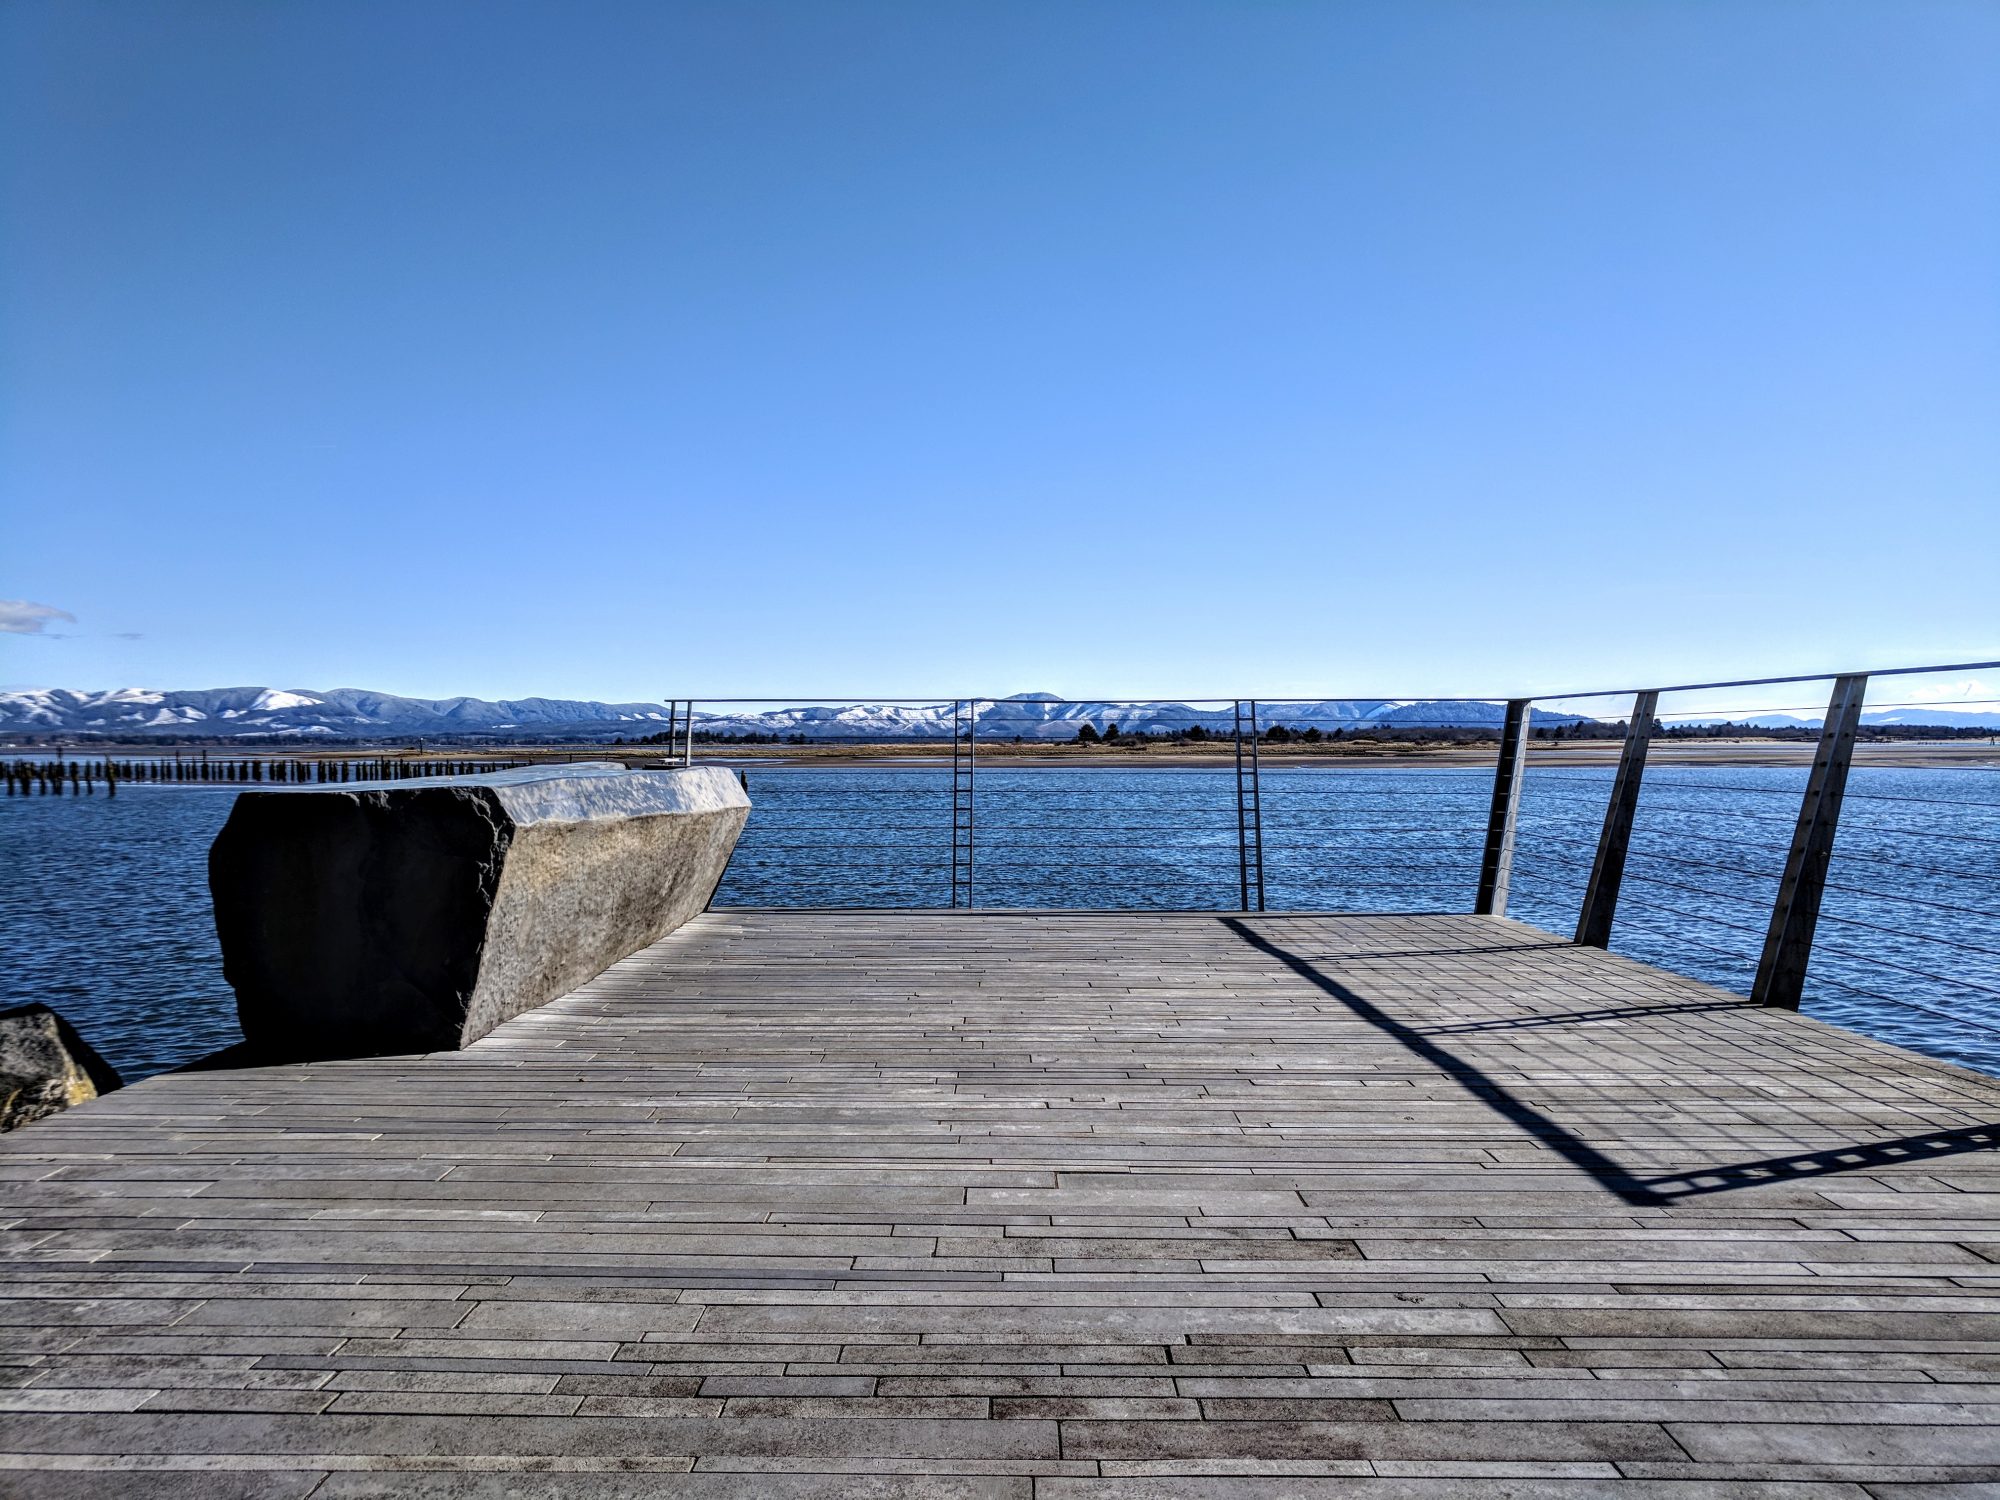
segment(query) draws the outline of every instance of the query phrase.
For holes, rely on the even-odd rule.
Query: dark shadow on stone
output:
[[[225,977],[234,988],[244,1035],[272,1056],[331,1056],[455,1047],[486,944],[488,920],[514,831],[477,778],[460,787],[353,793],[256,793],[239,796],[209,855],[210,882]]]

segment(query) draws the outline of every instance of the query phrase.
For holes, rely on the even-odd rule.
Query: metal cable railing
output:
[[[1130,756],[1032,760],[1054,714],[1066,735],[1089,722],[1101,743],[1104,704],[1079,700],[900,700],[905,709],[972,704],[974,726],[954,750],[974,772],[977,821],[956,835],[945,739],[909,745],[911,765],[751,767],[756,809],[718,903],[1243,910],[1483,910],[1511,914],[1779,1006],[1801,1003],[1838,1018],[1857,1005],[1963,1019],[1969,1033],[2000,1025],[2000,766],[1967,761],[1921,770],[1856,759],[1867,676],[1701,682],[1624,695],[1647,711],[1604,725],[1599,692],[1519,699],[1449,698],[1424,759],[1406,742],[1421,732],[1320,715],[1355,732],[1303,744],[1298,700],[1179,699],[1121,701],[1109,712],[1160,732],[1122,735]],[[1791,738],[1788,762],[1763,766],[1745,749],[1699,764],[1700,736],[1803,713],[1814,720],[1749,731]],[[678,720],[689,754],[729,753],[702,731],[737,704],[700,699],[704,714]],[[2000,662],[1973,662],[1872,674],[1899,678],[2000,669]],[[1551,739],[1588,705],[1599,722],[1566,748]],[[957,839],[977,849],[969,883],[951,880]],[[1938,699],[1894,693],[1878,712],[1936,707]],[[1831,680],[1833,701],[1815,706],[1797,685]],[[1950,708],[1990,707],[2000,698],[1961,692]],[[1647,770],[1647,749],[1672,742],[1674,758]],[[1575,764],[1576,744],[1619,764]],[[1248,754],[1234,724],[1257,714]],[[1731,692],[1726,710],[1701,700]]]
[[[1647,772],[1631,815],[1611,948],[1770,1003],[1796,1005],[1887,1038],[2000,1070],[2000,805],[2000,757],[1920,768],[1854,761],[1866,683],[1844,679],[1816,726],[1813,762],[1787,767],[1670,765]],[[1547,770],[1530,774],[1516,910],[1534,922],[1558,928],[1587,901],[1593,840],[1576,824],[1604,811],[1604,792],[1584,772]],[[1730,719],[1754,722],[1798,709],[1786,694],[1776,702],[1733,704]],[[1943,707],[1987,706],[1992,699],[1961,693]],[[1940,706],[1937,701],[1896,694],[1898,706]],[[1822,826],[1809,826],[1817,784]],[[1844,726],[1839,711],[1843,689],[1849,698]],[[1827,808],[1826,782],[1839,781]]]
[[[1244,882],[1244,841],[1237,820],[1232,769],[1127,767],[981,770],[976,899],[979,905],[1179,909],[1240,909]],[[1271,907],[1372,908],[1387,900],[1442,910],[1464,904],[1449,891],[1474,877],[1487,771],[1408,772],[1394,802],[1371,797],[1350,808],[1308,783],[1334,773],[1266,765],[1261,772],[1263,881]],[[876,819],[856,818],[851,803],[937,808],[947,793],[941,773],[860,767],[842,770],[752,769],[754,814],[717,901],[727,904],[784,904],[793,890],[823,902],[839,896],[839,881],[808,867],[908,864],[900,879],[870,882],[868,904],[946,906],[945,851],[951,828],[941,812],[927,822],[885,811]]]

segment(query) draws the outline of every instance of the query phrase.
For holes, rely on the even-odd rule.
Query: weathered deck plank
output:
[[[519,1494],[646,1495],[787,1495],[1137,1496],[1444,1495],[1505,1478],[1511,1493],[1894,1495],[1917,1483],[2000,1478],[2000,1084],[1495,919],[717,912],[461,1053],[161,1077],[15,1135],[0,1147],[0,1492],[248,1494]]]

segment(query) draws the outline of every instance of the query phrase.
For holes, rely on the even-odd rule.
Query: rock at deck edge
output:
[[[591,764],[397,783],[241,793],[209,854],[210,881],[226,977],[235,989],[246,1042],[258,1053],[304,1058],[461,1048],[508,1019],[568,992],[619,959],[659,939],[705,908],[721,878],[751,805],[733,773],[716,767],[644,772]]]
[[[100,1096],[121,1086],[121,1078],[60,1015],[45,1005],[31,1004],[0,1011],[0,1131],[7,1131]]]

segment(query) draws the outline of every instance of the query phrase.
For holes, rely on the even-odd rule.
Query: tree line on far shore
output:
[[[1257,737],[1264,744],[1368,743],[1473,745],[1498,743],[1499,726],[1431,726],[1371,724],[1328,729],[1271,724],[1261,727]],[[1234,742],[1233,731],[1196,725],[1169,729],[1124,729],[1113,720],[1101,729],[1086,721],[1067,739],[1042,739],[981,725],[979,742],[1103,745],[1197,745]],[[949,736],[811,736],[798,732],[725,732],[695,728],[692,739],[701,745],[863,745],[883,743],[948,744]],[[1786,742],[1818,740],[1818,725],[1764,726],[1743,722],[1665,724],[1655,719],[1652,737],[1669,740],[1752,739]],[[1861,725],[1857,738],[1875,742],[1910,740],[1988,740],[2000,733],[1991,727],[1910,724],[1893,726]],[[1529,733],[1534,741],[1552,743],[1624,740],[1628,730],[1626,719],[1534,722]],[[685,729],[611,741],[614,746],[680,744],[686,739]]]

